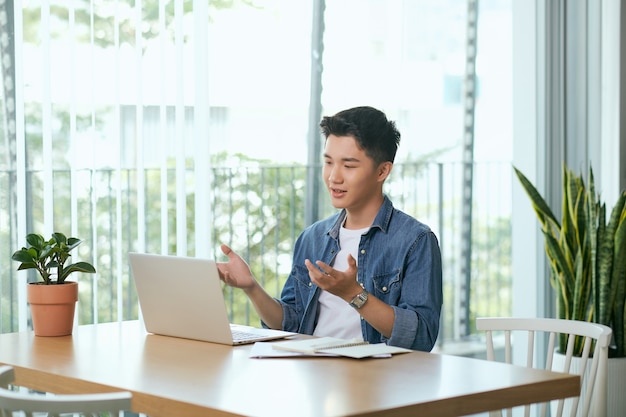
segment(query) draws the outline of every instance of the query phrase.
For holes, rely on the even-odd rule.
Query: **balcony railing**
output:
[[[204,241],[213,257],[222,259],[219,244],[229,244],[248,260],[255,275],[272,295],[278,296],[291,267],[291,253],[296,238],[305,225],[306,166],[241,165],[236,167],[213,167],[210,184],[211,230],[198,240],[194,220],[194,200],[196,191],[191,186],[186,197],[186,220],[176,219],[176,181],[172,181],[173,171],[144,169],[141,191],[137,189],[137,170],[86,170],[74,173],[76,188],[55,189],[55,228],[71,231],[71,224],[77,235],[89,242],[81,247],[77,257],[94,260],[98,274],[81,276],[77,321],[82,324],[139,318],[138,306],[126,253],[137,249],[140,241],[147,252],[177,254],[180,247],[175,233],[180,224],[186,225],[186,253],[192,257],[198,252],[195,242]],[[439,343],[462,338],[471,333],[473,317],[490,315],[511,315],[511,250],[510,199],[511,169],[509,163],[475,163],[474,175],[471,273],[470,286],[465,285],[466,279],[460,276],[461,220],[461,163],[397,163],[384,188],[395,206],[430,226],[439,239],[443,258],[444,304]],[[17,264],[10,259],[11,252],[23,245],[24,236],[16,236],[13,172],[3,172],[0,178],[4,190],[8,190],[0,203],[0,235],[5,243],[0,250],[0,332],[20,331],[20,317],[27,314],[24,286],[25,276],[15,272]],[[28,172],[28,230],[40,232],[42,199],[38,190],[43,182],[40,172]],[[258,317],[241,291],[224,288],[231,318],[234,322],[258,324]],[[332,212],[326,191],[322,190],[316,203],[325,217]],[[70,171],[55,171],[55,184],[70,184]],[[78,218],[70,221],[67,214],[72,206]],[[469,333],[462,321],[470,317]],[[137,219],[145,219],[140,228]]]

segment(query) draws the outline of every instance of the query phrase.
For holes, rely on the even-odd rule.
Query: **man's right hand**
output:
[[[249,265],[235,252],[228,246],[222,243],[221,248],[222,252],[228,257],[228,262],[217,262],[218,272],[221,280],[230,286],[244,289],[249,289],[255,286],[256,282],[251,272]]]
[[[221,280],[230,286],[242,289],[249,298],[260,317],[267,326],[274,329],[282,329],[283,311],[281,304],[267,293],[256,280],[253,276],[249,266],[242,258],[227,245],[221,244],[221,250],[228,258],[228,262],[217,262],[218,272]]]

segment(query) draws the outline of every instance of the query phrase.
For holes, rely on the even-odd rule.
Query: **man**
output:
[[[371,107],[355,107],[324,118],[320,124],[325,139],[323,177],[326,182],[332,204],[339,212],[308,227],[297,239],[294,250],[292,270],[283,288],[280,300],[271,297],[256,280],[244,260],[225,244],[221,248],[229,261],[218,263],[220,278],[228,285],[242,289],[249,298],[265,326],[300,333],[351,339],[355,338],[418,350],[431,351],[437,338],[442,301],[442,278],[440,249],[436,237],[429,227],[397,209],[383,192],[383,184],[391,173],[400,137],[394,122],[388,120],[384,113]]]

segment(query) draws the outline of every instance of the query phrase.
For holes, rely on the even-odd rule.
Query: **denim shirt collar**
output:
[[[386,233],[389,227],[389,224],[393,210],[393,205],[390,199],[384,194],[384,200],[370,228],[370,232],[375,227]],[[345,220],[347,213],[346,209],[342,209],[336,221],[328,232],[328,235],[334,239],[338,239],[340,229]]]

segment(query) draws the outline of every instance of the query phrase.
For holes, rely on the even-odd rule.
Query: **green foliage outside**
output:
[[[136,250],[139,238],[144,241],[146,251],[161,253],[163,240],[167,253],[176,254],[176,174],[174,161],[169,161],[167,169],[148,167],[144,170],[143,208],[138,207],[137,170],[133,168],[76,169],[72,176],[69,161],[69,114],[64,107],[56,107],[53,111],[56,129],[53,133],[54,205],[54,230],[63,231],[83,239],[85,243],[76,249],[76,258],[95,264],[98,274],[78,274],[80,289],[77,316],[80,324],[138,318],[137,300],[126,257],[127,251]],[[306,188],[306,166],[276,166],[273,161],[259,160],[243,155],[218,154],[211,157],[212,186],[209,191],[213,213],[211,236],[203,237],[215,259],[223,259],[218,247],[222,242],[231,245],[248,260],[255,275],[273,295],[278,296],[291,267],[291,253],[295,240],[304,227],[304,199]],[[386,188],[395,205],[434,227],[441,215],[444,264],[444,312],[442,319],[443,337],[451,338],[457,318],[453,311],[458,295],[456,281],[457,266],[458,226],[456,220],[459,198],[444,199],[441,207],[420,181],[426,181],[433,162],[419,160],[396,165]],[[510,218],[485,220],[477,214],[473,228],[473,257],[470,317],[510,312]],[[41,111],[35,106],[29,106],[27,115],[27,187],[28,231],[42,232],[44,199],[43,187],[42,134],[33,127],[41,125]],[[16,331],[18,317],[18,284],[11,254],[25,237],[10,236],[10,227],[0,230],[7,244],[2,250],[5,268],[0,273],[0,331]],[[195,241],[194,208],[196,187],[193,175],[193,161],[189,160],[185,172],[187,248],[190,256],[196,254]],[[258,317],[241,291],[224,288],[233,322],[258,324]],[[14,201],[8,197],[15,192],[15,173],[8,169],[0,179],[8,193],[0,201],[0,215],[6,219],[5,226],[14,222]],[[319,197],[324,216],[334,212],[323,186]],[[96,127],[104,125],[113,112],[113,108],[102,108],[95,119]],[[89,114],[77,114],[77,130],[91,130]],[[138,236],[139,210],[145,222],[145,236]],[[78,230],[69,231],[75,218]],[[165,195],[160,191],[163,180],[166,184]],[[119,311],[118,294],[123,299]]]
[[[85,243],[76,249],[76,258],[93,262],[98,274],[77,274],[80,285],[78,320],[80,324],[138,318],[138,307],[126,255],[143,241],[147,252],[161,252],[163,248],[170,254],[177,253],[176,172],[172,160],[165,171],[148,166],[143,173],[145,186],[141,191],[136,186],[139,174],[134,167],[91,169],[79,169],[70,173],[70,110],[67,105],[54,103],[51,109],[54,229],[81,238]],[[206,241],[215,257],[220,260],[219,243],[230,244],[247,259],[255,275],[272,294],[278,296],[291,267],[291,252],[296,238],[304,226],[306,166],[274,166],[272,161],[257,160],[243,155],[220,154],[211,157],[213,229]],[[386,188],[396,206],[419,219],[441,217],[444,264],[444,300],[443,328],[452,329],[455,324],[454,306],[457,298],[456,273],[458,238],[458,196],[445,199],[441,206],[427,197],[428,191],[419,184],[437,154],[396,167]],[[509,217],[485,220],[476,215],[473,237],[473,258],[470,312],[471,318],[510,308],[510,221]],[[17,331],[19,287],[11,254],[25,237],[16,235],[14,149],[8,145],[2,151],[0,189],[9,191],[0,195],[0,237],[6,244],[0,246],[0,293],[0,332]],[[137,38],[135,2],[73,1],[75,25],[72,32],[79,44],[93,44],[102,49],[124,44],[134,46]],[[26,103],[24,107],[26,144],[28,232],[42,232],[44,218],[42,107],[40,103]],[[165,3],[163,29],[159,20],[159,0],[144,0],[141,4],[141,38],[144,43],[158,37],[162,30],[170,40],[176,36],[173,17],[176,13],[189,14],[194,6],[191,0]],[[78,136],[105,131],[118,110],[110,105],[93,108],[77,108],[73,122]],[[188,161],[185,174],[187,247],[190,257],[195,255],[196,230],[194,223],[195,182],[193,176],[193,161]],[[224,288],[233,322],[257,324],[258,318],[241,291]],[[24,41],[28,44],[39,44],[42,16],[39,3],[23,9]],[[68,36],[70,8],[52,3],[50,10],[50,38],[55,39]],[[209,2],[209,20],[218,9],[257,7],[254,0],[218,0]],[[319,197],[323,217],[333,212],[323,188]],[[145,236],[138,236],[138,218],[145,219]],[[120,37],[114,42],[116,23]],[[122,317],[117,317],[120,297]],[[161,185],[164,181],[166,186],[162,196]],[[70,230],[74,221],[78,230]],[[190,34],[184,32],[185,43]],[[31,274],[30,281],[38,279]]]
[[[291,267],[291,252],[296,238],[304,226],[304,203],[306,166],[272,166],[270,161],[258,161],[242,155],[230,156],[223,154],[212,157],[214,163],[227,163],[229,167],[216,165],[212,171],[214,185],[211,189],[212,207],[215,213],[211,241],[207,240],[216,259],[224,259],[219,250],[221,242],[231,245],[248,260],[255,275],[269,292],[278,296]],[[118,289],[121,289],[123,319],[136,319],[138,315],[136,296],[125,257],[127,252],[136,249],[138,208],[135,170],[117,172],[113,170],[83,171],[76,174],[89,186],[83,191],[78,191],[76,201],[71,203],[68,172],[63,170],[54,174],[61,178],[55,189],[55,211],[66,215],[55,215],[55,229],[66,230],[70,229],[69,207],[74,203],[78,208],[78,236],[87,242],[78,248],[80,259],[89,260],[96,258],[94,264],[98,271],[97,277],[80,274],[79,324],[117,320]],[[474,226],[474,249],[471,316],[487,315],[510,308],[510,219],[497,219],[488,223],[478,221]],[[146,251],[161,252],[161,170],[148,169],[145,173],[145,186]],[[6,312],[1,316],[3,332],[16,327],[17,320],[15,269],[13,264],[2,279],[2,307]],[[455,298],[455,252],[443,249],[445,303],[442,327],[449,330],[455,325],[451,309]],[[223,287],[233,322],[258,324],[258,317],[241,291]],[[176,253],[175,189],[174,170],[167,170],[166,218],[168,234],[166,240],[168,253]],[[436,207],[426,207],[432,203],[405,200],[409,192],[405,189],[397,195],[390,195],[397,206],[419,218],[421,213],[435,211]],[[41,175],[36,173],[30,177],[32,192],[33,227],[42,228],[40,214],[43,205]],[[195,251],[194,208],[194,192],[191,180],[187,202],[188,247],[191,257]],[[446,202],[441,211],[450,215],[444,222],[451,228],[445,232],[454,237],[454,202]],[[121,184],[121,212],[117,212],[117,187]],[[116,262],[117,248],[122,247],[123,257],[120,263]],[[327,214],[335,210],[327,204]],[[404,180],[397,175],[393,180],[399,182]],[[389,184],[390,192],[394,192],[394,184]],[[321,199],[328,198],[323,189]],[[94,242],[93,229],[98,237]],[[5,263],[10,266],[9,254]]]
[[[126,257],[126,253],[137,248],[138,239],[143,239],[147,252],[161,252],[164,240],[167,253],[176,254],[176,176],[174,160],[165,171],[150,167],[144,169],[144,209],[138,207],[137,171],[133,169],[77,169],[72,177],[67,159],[69,115],[59,107],[53,114],[60,122],[54,134],[54,229],[69,233],[74,215],[78,220],[75,235],[86,242],[77,249],[77,259],[90,261],[97,267],[98,275],[79,274],[80,289],[77,316],[80,324],[138,318],[137,300]],[[275,166],[272,161],[255,159],[244,155],[219,154],[211,157],[212,186],[210,190],[213,215],[211,236],[205,239],[215,259],[223,259],[218,247],[222,242],[231,245],[248,260],[255,275],[273,295],[278,296],[291,267],[291,253],[295,240],[304,227],[304,206],[306,166]],[[443,207],[431,199],[419,181],[426,180],[430,162],[416,161],[397,164],[386,188],[395,205],[422,220],[442,216],[444,249],[444,312],[442,319],[443,337],[450,338],[455,324],[454,305],[458,296],[455,281],[457,254],[454,249],[459,235],[456,220],[459,200],[443,200]],[[474,226],[472,281],[470,308],[471,317],[510,310],[510,218],[484,220],[477,215]],[[43,227],[43,179],[41,155],[42,134],[29,127],[27,138],[30,170],[27,174],[28,191],[29,231],[41,231]],[[10,259],[12,248],[8,244],[4,258],[6,267],[1,274],[0,331],[14,331],[17,327],[17,283],[14,265]],[[233,322],[258,324],[258,318],[242,292],[225,287],[224,291]],[[193,160],[186,167],[186,221],[188,254],[194,257],[196,232],[194,224],[195,183],[193,177]],[[334,211],[323,188],[319,196],[324,217]],[[40,113],[34,111],[26,115],[30,126],[41,126]],[[145,220],[146,236],[138,236],[137,222],[140,209]],[[2,202],[2,214],[8,218],[13,211],[9,198]],[[0,179],[10,191],[15,187],[11,172]],[[121,308],[122,317],[118,317],[118,295],[122,297]],[[106,110],[95,123],[105,123]],[[166,183],[165,196],[161,192],[162,180]],[[14,242],[21,242],[24,237],[14,236]],[[165,214],[166,225],[162,225],[162,210]]]

